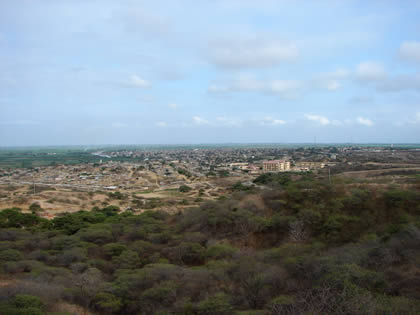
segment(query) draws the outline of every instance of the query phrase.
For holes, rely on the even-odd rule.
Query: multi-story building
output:
[[[290,161],[282,160],[274,160],[272,161],[263,161],[263,171],[266,172],[280,172],[289,171],[290,169]]]
[[[307,161],[303,162],[296,162],[295,164],[295,168],[302,170],[320,169],[325,167],[325,163],[323,162],[312,162]]]

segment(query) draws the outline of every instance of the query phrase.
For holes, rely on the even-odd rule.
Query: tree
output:
[[[96,294],[94,298],[93,299],[94,307],[102,314],[108,314],[117,313],[121,308],[123,304],[122,303],[121,299],[110,293],[105,292],[101,292],[97,294]]]
[[[43,210],[40,205],[39,203],[35,202],[33,203],[29,206],[29,210],[33,213],[31,214],[36,214],[38,212],[43,211]]]
[[[300,220],[296,220],[289,223],[289,233],[290,239],[294,242],[300,242],[305,241],[308,237],[308,231],[306,230],[304,222]]]
[[[179,191],[183,193],[186,193],[192,190],[192,188],[186,185],[182,185],[179,187]]]
[[[214,315],[212,314],[225,315],[232,314],[233,307],[231,306],[229,297],[223,293],[219,293],[211,296],[199,303],[196,307],[197,314],[202,315]]]

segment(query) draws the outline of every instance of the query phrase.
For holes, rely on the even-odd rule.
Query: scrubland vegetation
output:
[[[222,200],[203,203],[200,207],[193,208],[174,214],[149,210],[137,216],[113,206],[66,214],[49,220],[11,208],[0,211],[0,314],[65,314],[62,305],[71,305],[91,314],[275,314],[420,314],[420,179],[416,177],[405,187],[379,187],[336,179],[332,183],[309,174],[281,174],[276,175],[262,175],[255,180],[257,188],[248,188],[238,183],[232,187],[232,193]]]

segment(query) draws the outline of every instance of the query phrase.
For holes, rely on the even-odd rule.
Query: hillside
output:
[[[309,174],[299,175],[275,175],[262,175],[255,180],[257,187],[253,189],[237,184],[232,187],[229,197],[173,214],[159,211],[147,211],[137,215],[127,211],[120,213],[118,207],[111,206],[64,214],[50,221],[14,208],[0,211],[0,314],[243,314],[418,314],[420,309],[420,182],[418,177],[412,176],[409,185],[380,187],[337,179],[332,183]]]

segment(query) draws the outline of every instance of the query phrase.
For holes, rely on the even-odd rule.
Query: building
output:
[[[323,162],[296,162],[295,164],[295,168],[302,170],[307,170],[320,169],[325,167],[325,163]]]
[[[272,161],[263,161],[263,171],[266,172],[280,172],[289,171],[290,169],[290,161],[282,160],[274,160]]]
[[[233,169],[239,169],[244,170],[248,169],[248,167],[249,163],[243,162],[239,163],[230,163],[229,166]]]

